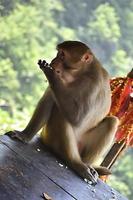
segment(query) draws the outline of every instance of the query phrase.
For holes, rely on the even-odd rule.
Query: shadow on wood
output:
[[[18,141],[11,140],[8,136],[1,136],[0,139],[0,194],[0,200],[42,200],[41,193],[47,193],[54,200],[109,200],[126,200],[126,198],[121,195],[116,191],[103,182],[99,178],[97,186],[92,186],[88,184],[74,173],[74,172],[61,163],[61,161],[48,151],[41,142],[38,137],[35,137],[33,141],[29,144],[24,144]]]

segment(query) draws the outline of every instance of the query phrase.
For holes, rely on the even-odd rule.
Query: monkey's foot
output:
[[[88,167],[86,173],[85,171],[85,176],[84,180],[87,179],[87,182],[92,182],[92,185],[96,185],[97,183],[98,178],[99,176],[97,172],[94,168],[90,167]]]
[[[91,185],[96,185],[97,183],[98,178],[99,176],[97,172],[94,168],[89,166],[89,167],[83,164],[82,165],[76,164],[76,166],[74,166],[75,169],[78,174],[87,182],[93,184]]]
[[[15,130],[11,131],[10,131],[4,134],[8,136],[12,139],[16,139],[24,143],[28,143],[31,139],[32,138],[29,138],[22,132]]]

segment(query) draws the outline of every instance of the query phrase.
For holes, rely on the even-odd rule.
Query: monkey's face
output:
[[[77,73],[82,70],[83,65],[83,61],[81,60],[81,56],[75,55],[76,54],[71,54],[67,51],[63,49],[58,49],[58,51],[56,57],[51,61],[50,65],[53,69],[54,71],[61,80],[65,82],[69,82],[68,83],[73,81],[74,80]]]

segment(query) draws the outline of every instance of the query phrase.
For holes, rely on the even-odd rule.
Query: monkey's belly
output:
[[[50,117],[47,124],[46,125],[43,129],[41,133],[41,138],[44,144],[51,148],[53,150],[57,152],[61,151],[61,150],[63,147],[63,142],[64,138],[63,134],[65,130],[65,128],[64,124],[65,124],[63,116],[61,114],[58,109],[56,105],[55,105],[52,110],[51,113]]]
[[[44,127],[41,132],[40,136],[43,143],[46,144],[47,142],[47,138],[46,136],[47,134],[45,129],[47,128]]]
[[[46,127],[44,127],[40,135],[42,142],[47,146],[53,149],[55,149],[55,146],[57,146],[56,143],[57,143],[55,139],[54,141],[54,137],[51,136],[51,134],[49,134],[48,129],[47,131]]]

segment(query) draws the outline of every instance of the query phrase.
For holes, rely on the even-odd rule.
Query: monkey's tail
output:
[[[112,174],[110,170],[108,168],[101,166],[97,167],[95,167],[95,170],[98,172],[99,176],[109,175]]]

